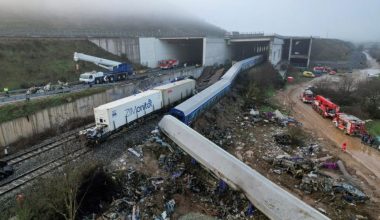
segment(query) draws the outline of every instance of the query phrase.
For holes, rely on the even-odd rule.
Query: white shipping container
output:
[[[106,127],[104,131],[109,132],[114,130],[122,126],[146,115],[154,111],[158,110],[162,108],[162,98],[161,91],[157,90],[149,90],[144,92],[124,98],[102,105],[94,108],[95,122],[97,126],[101,125],[105,125]]]
[[[175,82],[167,84],[153,88],[153,90],[156,90],[161,91],[162,95],[163,102],[163,106],[165,107],[190,96],[194,93],[196,81],[195,80],[189,79],[184,79],[186,80],[182,80]]]

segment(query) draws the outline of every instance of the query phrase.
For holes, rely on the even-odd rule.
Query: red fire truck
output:
[[[333,119],[333,123],[334,123],[336,127],[345,132],[345,134],[352,135],[357,135],[361,136],[362,135],[367,134],[365,127],[365,122],[358,118],[352,115],[350,115],[343,113],[337,113],[335,118]]]
[[[162,69],[169,69],[177,67],[179,65],[179,61],[175,59],[170,59],[166,60],[163,60],[159,61],[159,67]]]
[[[339,106],[335,104],[323,96],[317,95],[316,97],[315,95],[314,101],[312,104],[313,109],[323,116],[325,118],[334,118],[339,111]]]
[[[307,103],[312,103],[314,100],[314,96],[313,92],[309,89],[307,89],[301,94],[300,98],[302,102]]]

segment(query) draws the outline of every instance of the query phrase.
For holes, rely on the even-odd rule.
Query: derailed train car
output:
[[[263,62],[263,57],[262,55],[258,55],[250,58],[245,59],[234,64],[221,78],[229,81],[232,82],[235,80],[237,75],[242,71],[244,71],[254,66]]]
[[[114,101],[94,108],[95,123],[95,127],[80,131],[79,135],[89,143],[99,143],[103,141],[112,134],[118,131],[127,125],[136,120],[159,110],[167,108],[176,103],[194,94],[195,88],[195,80],[189,79],[183,80],[156,87],[150,90]]]
[[[262,62],[263,60],[263,55],[259,55],[238,62],[233,65],[221,78],[221,79],[201,92],[182,103],[176,106],[170,110],[170,114],[174,116],[184,123],[189,125],[202,113],[210,106],[217,102],[226,92],[228,92],[232,84],[239,73],[252,67]]]

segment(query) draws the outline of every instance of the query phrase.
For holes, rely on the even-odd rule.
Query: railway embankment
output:
[[[75,119],[75,120],[83,118],[93,117],[93,108],[102,104],[119,99],[123,97],[128,96],[151,87],[157,85],[174,80],[175,78],[189,76],[196,78],[201,74],[203,68],[195,68],[171,73],[163,75],[156,75],[137,82],[128,82],[125,84],[118,85],[103,92],[80,98],[75,100],[68,100],[66,103],[52,107],[48,107],[44,109],[9,120],[0,124],[0,151],[3,152],[6,147],[11,151],[12,145],[23,138],[29,138],[37,135],[52,129],[57,129],[68,121]],[[82,126],[82,124],[78,124],[78,126]]]

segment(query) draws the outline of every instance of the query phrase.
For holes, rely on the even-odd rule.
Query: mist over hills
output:
[[[224,30],[206,22],[170,4],[156,1],[142,0],[137,2],[130,0],[67,0],[63,1],[55,0],[16,0],[8,2],[0,2],[0,36],[40,36],[44,37],[65,36],[159,36],[223,36],[225,32]]]

